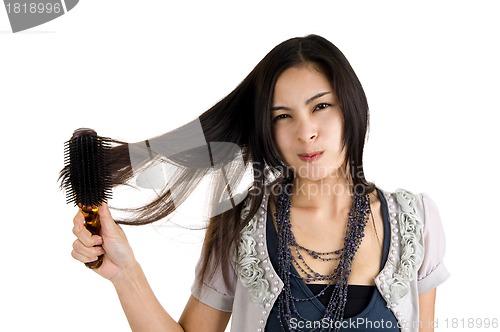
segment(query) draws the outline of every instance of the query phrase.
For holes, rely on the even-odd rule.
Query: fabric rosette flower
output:
[[[416,219],[414,215],[404,212],[403,211],[400,215],[400,219],[401,233],[402,235],[409,234],[415,234],[417,230],[418,225],[418,221]]]
[[[256,303],[264,304],[269,293],[269,283],[264,277],[264,270],[259,265],[260,261],[257,257],[256,242],[252,236],[256,232],[258,223],[258,217],[256,214],[242,230],[238,248],[238,256],[236,260],[239,277],[242,283],[249,291],[251,300]],[[249,204],[245,204],[241,213],[241,218],[247,218],[250,208]]]
[[[241,257],[256,256],[255,241],[247,234],[243,234],[239,244],[238,251],[239,249],[239,256]]]
[[[256,282],[256,280],[263,277],[263,271],[258,266],[259,260],[254,257],[245,257],[240,260],[238,265],[241,279],[245,286],[251,285]]]
[[[406,276],[410,281],[414,279],[417,267],[421,262],[423,258],[423,248],[420,242],[421,236],[421,227],[419,222],[413,214],[402,212],[399,217],[401,240],[401,246],[402,250],[401,255],[401,259],[398,272],[401,274]]]
[[[407,294],[408,294],[409,288],[409,283],[408,279],[404,276],[398,273],[395,273],[393,278],[389,281],[390,286],[390,290],[391,300],[397,303],[399,301]]]
[[[416,211],[415,207],[416,203],[416,199],[414,195],[404,190],[398,190],[396,195],[397,201],[400,205],[402,209],[403,212],[408,213],[414,214]]]

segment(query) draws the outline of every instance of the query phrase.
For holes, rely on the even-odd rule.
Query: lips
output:
[[[322,155],[324,151],[317,151],[315,152],[298,154],[299,158],[303,161],[310,162],[310,161],[314,161],[320,158]]]

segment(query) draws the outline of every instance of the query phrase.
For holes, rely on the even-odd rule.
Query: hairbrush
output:
[[[82,128],[75,130],[70,140],[66,142],[64,151],[65,157],[65,164],[60,174],[61,186],[65,190],[67,203],[73,203],[79,207],[84,217],[85,221],[84,226],[94,235],[99,235],[101,227],[98,213],[99,207],[111,197],[111,189],[112,185],[111,176],[109,169],[109,152],[111,148],[111,143],[110,139],[98,136],[94,130],[87,128]],[[103,259],[103,254],[95,261],[84,264],[89,268],[94,269],[100,267]]]

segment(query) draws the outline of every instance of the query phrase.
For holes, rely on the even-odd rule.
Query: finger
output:
[[[81,243],[77,240],[73,243],[73,249],[71,253],[72,257],[82,262],[90,262],[94,261],[98,259],[98,256],[103,255],[105,252],[103,248],[101,247],[94,247],[90,248],[86,247]]]
[[[83,228],[84,218],[84,217],[80,210],[78,210],[78,211],[73,219],[74,228],[80,229]]]
[[[88,231],[83,225],[75,225],[73,228],[73,233],[78,239],[80,241],[87,247],[92,247],[97,245],[101,245],[103,242],[102,237],[98,235],[92,235],[90,231]]]
[[[104,250],[102,246],[97,246],[89,247],[84,245],[81,241],[77,240],[76,239],[73,243],[73,249],[83,255],[88,256],[98,256],[104,253]]]
[[[97,256],[91,257],[86,256],[79,253],[74,250],[71,252],[71,256],[75,259],[83,263],[93,262],[97,260],[98,258]]]
[[[77,240],[76,239],[73,243],[73,250],[79,253],[84,256],[89,257],[100,256],[98,255],[104,254],[104,249],[100,246],[89,247],[84,245],[81,241]]]
[[[93,244],[93,246],[101,246],[103,243],[103,238],[99,235],[92,235],[91,237],[91,241]]]
[[[112,217],[108,206],[107,203],[103,203],[100,207],[99,210],[99,214],[101,225],[102,231],[106,233],[107,234],[112,234],[121,233],[121,228],[117,225]]]
[[[104,202],[99,208],[99,213],[100,219],[108,219],[106,220],[112,219],[112,217],[109,208],[108,204]]]

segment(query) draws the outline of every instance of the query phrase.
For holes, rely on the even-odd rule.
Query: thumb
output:
[[[101,228],[103,232],[108,233],[108,234],[116,232],[120,229],[118,225],[117,225],[112,217],[107,203],[103,203],[99,208],[98,212],[101,224]]]

